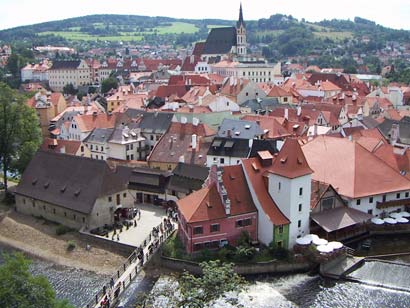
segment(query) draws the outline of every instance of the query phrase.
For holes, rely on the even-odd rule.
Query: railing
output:
[[[103,300],[106,295],[110,295],[111,303],[117,301],[122,293],[138,275],[145,263],[148,262],[174,230],[174,225],[171,221],[170,225],[163,222],[155,228],[158,232],[151,231],[150,233],[143,242],[141,246],[134,250],[121,267],[118,268],[114,275],[110,277],[110,281],[102,286],[99,292],[96,293],[93,298],[88,301],[84,306],[85,308],[89,308],[97,306]],[[145,249],[147,253],[143,253]],[[123,275],[127,272],[126,276]]]

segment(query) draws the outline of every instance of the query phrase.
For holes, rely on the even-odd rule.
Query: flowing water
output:
[[[97,274],[93,272],[58,265],[42,260],[34,258],[31,258],[30,272],[34,275],[43,275],[49,280],[56,293],[57,298],[62,299],[66,299],[76,307],[81,307],[87,303],[97,292],[101,288],[102,282],[106,282],[109,281],[109,276]],[[0,254],[4,252],[9,253],[14,252],[11,249],[0,246]],[[2,263],[3,259],[0,259],[0,263]]]

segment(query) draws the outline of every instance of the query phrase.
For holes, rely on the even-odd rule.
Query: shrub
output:
[[[56,231],[56,235],[63,235],[69,232],[71,232],[74,230],[71,228],[63,225],[59,225],[58,227],[57,225]]]
[[[247,231],[242,231],[237,241],[237,246],[250,246],[251,242],[251,238],[249,232]]]
[[[220,261],[225,261],[232,260],[235,254],[235,249],[231,246],[223,246],[218,252],[218,259],[222,260]]]
[[[247,246],[238,246],[236,249],[234,259],[239,262],[243,262],[251,260],[253,258],[256,251],[255,248]]]
[[[278,247],[271,251],[273,257],[278,260],[289,260],[291,256],[290,251],[286,249],[281,247]]]
[[[73,251],[76,247],[76,243],[73,241],[71,240],[67,242],[67,251]]]

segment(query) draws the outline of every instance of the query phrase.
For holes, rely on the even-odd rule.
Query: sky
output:
[[[211,18],[233,20],[237,19],[240,0],[208,0],[204,1],[192,0],[121,0],[114,1],[106,0],[72,0],[68,1],[54,0],[0,0],[0,30],[18,26],[68,18],[96,14],[123,14],[153,16],[163,16],[179,18],[200,19]],[[245,20],[255,20],[261,18],[266,18],[277,13],[291,15],[299,19],[304,18],[308,21],[319,21],[325,19],[352,19],[357,16],[374,21],[379,24],[396,29],[410,30],[410,5],[409,0],[391,0],[387,1],[365,0],[291,0],[242,0]]]

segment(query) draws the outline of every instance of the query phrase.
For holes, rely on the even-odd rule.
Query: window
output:
[[[203,233],[203,227],[201,226],[196,226],[198,227],[194,227],[193,232],[194,235],[201,234]]]
[[[81,148],[81,152],[84,152],[84,146],[81,146],[80,150]]]
[[[396,195],[396,199],[400,199],[401,195],[402,194],[398,193]]]
[[[299,189],[299,196],[302,196],[303,194],[303,189],[301,186]]]
[[[224,158],[220,158],[220,163],[223,164],[224,164]]]
[[[369,197],[369,203],[373,203],[373,197]]]
[[[236,221],[236,225],[237,229],[239,227],[243,227],[248,226],[252,224],[252,222],[250,218],[247,219],[239,220]]]
[[[93,150],[93,145],[90,145],[90,149]]]
[[[85,223],[85,217],[82,217],[82,222]]]
[[[103,146],[101,146],[100,150],[101,148],[101,152],[103,152]]]
[[[280,192],[281,188],[281,182],[279,182],[278,185],[278,189]]]
[[[123,193],[123,197],[126,198],[127,194],[125,193]]]
[[[150,137],[151,142],[152,141],[154,140],[154,136],[152,134]]]
[[[373,215],[373,211],[374,210],[370,209],[366,212],[368,212],[368,214]]]
[[[283,225],[280,225],[278,228],[278,232],[279,234],[283,234]]]
[[[110,195],[108,198],[109,203],[110,202],[112,202],[112,197]]]
[[[53,214],[56,214],[56,210],[57,209],[53,208]]]
[[[298,209],[300,213],[302,210],[302,204],[299,204],[299,208]]]
[[[220,231],[220,225],[218,224],[212,224],[210,227],[210,232],[216,232]]]
[[[409,192],[406,192],[405,195],[406,198],[410,197],[409,196]]]
[[[298,220],[298,228],[302,227],[301,226],[301,220]]]
[[[357,199],[356,201],[356,205],[360,205],[361,203],[361,199]]]
[[[73,219],[76,220],[76,214],[73,214]]]
[[[247,91],[245,95],[248,96],[249,95]]]
[[[386,202],[386,195],[383,195],[382,197],[382,201],[385,202]]]
[[[65,211],[64,214],[65,218],[67,215],[67,213]]]
[[[129,149],[129,145],[126,145],[126,151],[130,150]]]
[[[334,200],[333,196],[328,198],[324,198],[321,203],[322,207],[322,210],[328,210],[333,208]]]

